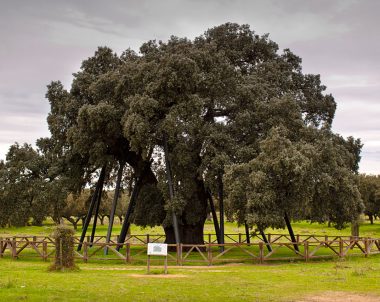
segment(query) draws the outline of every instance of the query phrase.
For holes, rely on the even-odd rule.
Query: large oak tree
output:
[[[232,165],[246,164],[254,160],[259,160],[265,141],[277,126],[282,125],[288,130],[287,139],[299,145],[290,144],[287,148],[292,155],[288,168],[293,168],[292,160],[303,162],[308,166],[309,154],[297,155],[302,142],[303,129],[309,127],[318,132],[331,127],[336,105],[332,96],[324,93],[325,89],[318,75],[303,74],[301,66],[301,59],[287,49],[280,52],[277,44],[269,39],[268,35],[258,36],[246,25],[228,23],[208,30],[194,40],[172,37],[166,42],[149,41],[141,46],[139,55],[128,49],[119,57],[107,47],[100,47],[93,56],[83,62],[80,71],[76,73],[70,91],[65,90],[61,83],[55,81],[49,85],[47,95],[51,105],[48,121],[56,151],[60,158],[59,165],[60,171],[81,186],[91,181],[91,175],[102,167],[108,166],[108,171],[114,170],[126,163],[132,167],[140,185],[137,201],[132,218],[139,226],[163,224],[168,242],[173,242],[172,212],[178,217],[182,243],[203,243],[203,228],[207,212],[208,189],[222,197],[225,174]],[[163,150],[166,143],[174,181],[175,198],[169,198],[163,155]],[[244,198],[236,201],[242,207],[237,207],[244,217],[251,213],[241,209],[247,206]],[[354,150],[334,148],[337,154]],[[313,139],[320,139],[315,134]],[[242,185],[247,180],[241,179]]]

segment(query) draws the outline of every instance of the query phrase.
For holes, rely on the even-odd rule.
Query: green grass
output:
[[[153,274],[155,278],[137,278],[136,275],[145,276],[146,268],[142,267],[96,264],[79,264],[81,270],[77,272],[48,272],[49,263],[30,261],[14,261],[7,259],[0,259],[0,296],[2,301],[165,301],[278,301],[283,302],[296,301],[303,297],[327,291],[343,291],[361,293],[369,293],[380,296],[380,256],[367,258],[354,258],[338,262],[332,261],[313,263],[295,263],[275,265],[227,265],[222,267],[188,268],[169,267],[169,275],[173,278],[163,278],[157,275],[163,271],[162,267],[153,267]]]
[[[169,267],[169,275],[174,278],[162,278],[158,275],[163,272],[163,259],[154,260],[153,264],[161,264],[152,271],[154,278],[144,278],[146,271],[146,256],[142,255],[135,263],[139,266],[112,261],[92,260],[88,263],[77,261],[80,270],[76,272],[48,272],[49,263],[37,258],[29,258],[25,250],[19,260],[11,260],[9,255],[0,260],[0,301],[114,301],[118,300],[137,301],[255,301],[277,301],[284,302],[297,301],[306,297],[327,291],[343,291],[359,293],[369,293],[380,296],[380,255],[365,257],[349,257],[343,260],[337,258],[307,262],[302,261],[286,262],[268,262],[263,265],[252,265],[253,261],[247,261],[243,264],[237,264],[199,268],[190,265],[185,267]],[[306,222],[292,223],[297,234],[339,235],[350,235],[350,228],[339,231],[322,224],[310,224]],[[43,227],[32,227],[0,229],[0,237],[20,235],[50,235],[55,226],[48,220]],[[376,221],[374,225],[364,222],[360,227],[361,236],[380,237],[380,222]],[[132,234],[163,234],[161,227],[143,229],[132,225]],[[226,233],[243,233],[244,229],[232,223],[226,223]],[[212,222],[206,222],[205,233],[213,232]],[[192,265],[199,264],[200,255],[194,254],[189,257],[195,261]],[[99,226],[98,235],[106,234],[107,226]],[[271,233],[286,233],[286,230],[266,230]],[[231,252],[230,257],[241,255],[238,250]],[[119,233],[120,225],[115,225],[114,234]],[[278,253],[286,256],[290,252],[285,250]],[[138,279],[135,275],[144,277]]]
[[[296,234],[309,234],[326,235],[333,236],[331,235],[349,236],[351,231],[349,226],[342,230],[337,230],[332,227],[328,227],[327,224],[310,223],[305,221],[300,222],[293,222],[292,225]],[[12,227],[10,228],[0,228],[0,236],[31,235],[44,235],[48,236],[52,233],[55,226],[51,220],[46,220],[43,226]],[[380,221],[376,220],[372,226],[368,221],[363,221],[360,226],[360,236],[377,238],[380,237]],[[153,234],[164,234],[163,228],[159,226],[152,228],[148,227],[144,228],[135,225],[131,225],[131,234],[136,235]],[[244,226],[237,226],[237,223],[225,222],[225,233],[244,233]],[[108,226],[107,224],[103,225],[98,224],[96,232],[96,235],[106,235]],[[212,221],[206,221],[204,229],[204,233],[215,233]],[[287,229],[267,229],[265,233],[287,234]],[[121,225],[117,222],[113,228],[113,235],[116,235],[120,233]],[[77,233],[78,237],[81,233],[81,226],[80,224],[76,233]],[[89,235],[91,231],[91,225],[88,230]]]

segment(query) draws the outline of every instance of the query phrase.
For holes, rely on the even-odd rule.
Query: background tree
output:
[[[1,198],[0,215],[2,221],[0,225],[6,225],[23,226],[27,224],[30,218],[33,218],[32,223],[36,225],[40,225],[45,217],[49,214],[49,207],[45,198],[41,198],[41,188],[44,188],[43,167],[42,161],[37,152],[29,144],[20,145],[16,143],[10,147],[6,157],[6,162],[2,164],[2,173],[3,198]]]
[[[365,207],[364,213],[368,216],[371,224],[373,224],[374,217],[378,216],[380,212],[380,176],[360,174],[359,177],[359,188]]]
[[[90,193],[88,189],[82,191],[81,194],[68,194],[65,205],[61,212],[61,216],[70,222],[73,226],[76,231],[79,221],[84,219],[85,215],[86,215],[90,197]]]

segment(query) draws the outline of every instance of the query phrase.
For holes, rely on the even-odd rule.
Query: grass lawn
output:
[[[369,258],[356,257],[341,261],[332,261],[308,263],[294,263],[274,265],[230,265],[200,268],[196,267],[179,268],[175,267],[169,267],[169,274],[167,278],[159,274],[163,271],[162,267],[155,267],[152,275],[146,276],[146,268],[142,266],[124,266],[108,264],[79,263],[80,270],[75,272],[48,272],[49,263],[37,261],[18,261],[6,259],[0,259],[0,301],[161,301],[284,301],[307,301],[309,297],[329,292],[368,293],[380,301],[380,256],[374,256]]]
[[[380,255],[367,257],[351,257],[341,260],[336,258],[324,261],[319,260],[306,263],[302,261],[289,263],[275,262],[262,265],[242,264],[227,264],[222,266],[200,267],[193,266],[181,267],[170,267],[168,277],[162,276],[163,266],[154,268],[152,275],[146,276],[145,260],[140,266],[106,261],[77,262],[81,270],[73,272],[48,272],[49,263],[37,258],[22,257],[18,260],[13,260],[8,257],[0,259],[0,301],[131,301],[276,301],[342,301],[344,300],[310,300],[321,295],[329,295],[337,292],[351,295],[355,293],[372,295],[372,301],[380,301]],[[322,224],[310,224],[306,222],[293,223],[295,233],[302,234],[335,235],[350,235],[350,228],[339,231]],[[0,229],[0,236],[15,235],[50,235],[54,227],[52,223],[47,222],[44,226]],[[364,221],[360,228],[361,236],[380,237],[380,222],[376,221],[373,226]],[[163,234],[161,227],[143,229],[132,225],[132,234]],[[226,223],[226,233],[244,232],[243,228],[231,223]],[[212,222],[207,222],[204,233],[213,232]],[[99,226],[98,234],[103,236],[106,232],[107,226]],[[344,301],[368,301],[349,296]],[[271,233],[285,233],[285,230],[266,230]],[[114,235],[120,231],[120,225],[116,224]]]
[[[335,235],[350,236],[351,231],[349,226],[342,230],[337,230],[333,227],[329,227],[325,224],[311,223],[304,221],[299,222],[293,222],[292,225],[295,233],[300,235],[305,234],[328,235]],[[43,226],[14,227],[8,228],[0,228],[0,236],[27,235],[45,235],[49,236],[52,233],[55,226],[51,220],[47,220]],[[378,220],[372,225],[366,220],[360,224],[360,236],[365,237],[380,238],[380,221]],[[131,225],[131,234],[135,235],[152,234],[165,234],[161,226],[152,228],[148,227],[144,228],[135,225]],[[237,223],[225,222],[225,234],[245,233],[244,226],[237,226]],[[107,224],[103,225],[98,224],[96,232],[96,235],[106,235],[108,226]],[[215,233],[212,221],[206,221],[204,233]],[[282,234],[287,233],[287,229],[267,229],[265,233]],[[115,223],[113,230],[113,235],[119,235],[121,227],[119,223]],[[81,233],[81,225],[79,225],[77,232],[78,237]],[[88,230],[88,235],[91,235],[91,224]]]

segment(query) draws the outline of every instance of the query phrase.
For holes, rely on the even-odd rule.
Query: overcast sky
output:
[[[109,46],[118,53],[130,47],[136,51],[141,43],[151,39],[166,40],[172,35],[192,38],[201,34],[208,28],[227,22],[247,23],[259,34],[269,33],[271,39],[278,43],[281,49],[289,48],[303,59],[303,69],[305,73],[321,74],[322,81],[337,100],[338,107],[332,129],[345,137],[352,135],[361,139],[364,144],[360,172],[380,174],[380,124],[378,120],[380,113],[380,23],[378,15],[380,11],[380,0],[341,1],[327,0],[228,1],[174,0],[146,1],[56,0],[0,0],[0,159],[4,159],[9,146],[15,142],[27,142],[33,144],[38,137],[49,136],[46,119],[49,108],[48,102],[45,98],[46,86],[53,80],[61,80],[68,90],[72,79],[72,73],[78,71],[81,61],[92,55],[98,46]]]

